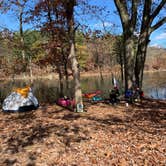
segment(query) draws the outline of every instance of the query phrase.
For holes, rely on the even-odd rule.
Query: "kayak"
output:
[[[98,95],[102,93],[101,92],[99,89],[98,91],[92,92],[91,93],[87,93],[83,94],[83,97],[90,99],[94,98],[93,97]]]

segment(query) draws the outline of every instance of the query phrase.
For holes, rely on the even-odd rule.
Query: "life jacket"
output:
[[[129,89],[125,92],[125,97],[127,97],[128,98],[133,96],[133,91]]]

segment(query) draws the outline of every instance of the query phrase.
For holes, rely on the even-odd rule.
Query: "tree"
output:
[[[66,0],[65,2],[64,0],[65,7],[65,11],[67,19],[68,32],[70,45],[70,49],[69,60],[70,58],[73,73],[74,83],[74,95],[76,107],[76,112],[83,112],[83,106],[82,93],[80,81],[80,77],[79,64],[76,56],[75,39],[75,35],[77,27],[75,26],[74,15],[74,8],[77,4],[77,1],[75,0]]]
[[[94,30],[90,35],[89,39],[87,39],[88,47],[90,49],[88,49],[91,55],[91,60],[94,64],[94,67],[97,68],[100,73],[101,80],[103,80],[102,68],[103,69],[108,67],[113,68],[114,65],[115,67],[116,62],[116,58],[113,56],[115,55],[113,51],[114,43],[115,43],[115,39],[114,35],[110,34],[106,32],[103,32],[99,30]]]
[[[4,0],[2,4],[2,11],[7,13],[8,11],[8,14],[13,14],[11,15],[15,17],[18,22],[19,26],[19,33],[18,33],[13,34],[15,35],[13,39],[17,39],[14,41],[13,40],[13,45],[17,46],[12,48],[14,49],[14,53],[13,55],[15,54],[17,57],[14,57],[15,60],[21,62],[16,66],[14,66],[16,72],[17,69],[17,66],[19,66],[20,69],[23,69],[19,71],[25,72],[30,61],[31,61],[31,57],[29,57],[26,53],[26,47],[27,47],[25,43],[25,36],[23,26],[26,22],[26,18],[27,18],[29,14],[28,10],[29,11],[31,4],[29,0]],[[15,42],[17,43],[14,43]]]
[[[166,4],[166,0],[155,1],[151,0],[114,0],[117,10],[121,20],[123,30],[124,50],[124,55],[125,85],[125,89],[128,89],[134,81],[134,77],[137,84],[141,89],[142,87],[143,75],[145,60],[146,60],[146,52],[148,44],[150,40],[149,39],[152,32],[153,32],[160,27],[165,23],[166,23],[166,17],[165,12],[163,15],[161,14]],[[157,20],[157,16],[161,16],[158,18]]]
[[[25,59],[25,48],[24,39],[23,24],[23,19],[24,9],[26,6],[27,0],[23,0],[22,2],[19,0],[15,0],[17,1],[13,1],[13,4],[18,7],[19,13],[18,20],[19,18],[19,27],[20,31],[19,29],[20,35],[20,40],[22,51],[21,51],[23,62]]]
[[[84,109],[79,109],[79,105],[82,108],[83,106],[82,97],[82,93],[81,89],[80,80],[79,66],[76,55],[75,46],[75,33],[77,28],[76,27],[74,17],[74,8],[77,4],[77,0],[54,0],[56,1],[50,0],[44,0],[38,2],[35,7],[34,13],[34,17],[38,19],[38,24],[43,32],[44,32],[48,35],[48,39],[47,48],[49,53],[48,56],[50,55],[50,60],[53,62],[51,63],[56,65],[58,73],[59,73],[60,87],[61,91],[63,91],[63,72],[62,65],[66,66],[67,58],[70,60],[73,73],[75,91],[74,92],[74,96],[76,105],[78,109],[76,111],[84,111],[82,110]],[[68,52],[68,56],[65,56],[67,50]],[[62,47],[65,46],[65,48]]]
[[[76,45],[76,49],[77,53],[78,61],[80,65],[81,70],[86,70],[87,68],[87,62],[89,58],[88,45],[86,38],[84,36],[83,32],[81,30],[77,30],[76,33],[75,39]]]
[[[123,47],[123,36],[116,36],[116,39],[114,43],[112,44],[114,44],[113,47],[113,53],[115,54],[118,64],[120,64],[121,76],[121,80],[123,84],[124,78],[124,58],[123,54],[124,56]]]
[[[3,11],[9,12],[10,11],[14,17],[16,17],[19,23],[19,27],[20,39],[20,46],[22,58],[23,61],[25,61],[26,55],[25,56],[25,51],[24,34],[23,25],[25,22],[25,20],[28,14],[29,7],[28,2],[29,4],[29,0],[4,0],[3,5]]]
[[[35,22],[36,20],[37,25],[41,30],[44,34],[48,36],[48,40],[45,42],[45,46],[47,51],[47,60],[53,67],[55,66],[57,70],[59,76],[60,94],[62,97],[63,95],[63,87],[64,89],[63,82],[63,75],[64,77],[63,69],[63,65],[64,67],[66,72],[66,66],[67,61],[66,60],[65,51],[69,49],[66,48],[70,45],[65,43],[67,43],[67,32],[65,10],[64,6],[63,1],[57,0],[56,1],[50,0],[45,0],[43,1],[39,1],[35,6],[35,8],[33,12],[33,18]]]

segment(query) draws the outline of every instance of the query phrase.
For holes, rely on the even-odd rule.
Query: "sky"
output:
[[[108,30],[115,34],[120,34],[122,33],[122,29],[120,19],[118,15],[113,12],[116,10],[113,0],[90,0],[88,1],[92,4],[100,6],[105,6],[106,11],[110,11],[110,13],[104,16],[104,24]],[[166,25],[164,25],[152,33],[150,38],[151,42],[150,42],[149,46],[160,47],[166,48]],[[19,29],[19,23],[17,19],[13,14],[9,13],[10,14],[4,15],[0,14],[0,27],[6,27],[11,30],[14,31],[20,30]],[[102,22],[103,18],[99,16],[99,18],[87,17],[78,18],[81,23],[90,26],[91,29],[99,29],[103,30],[103,26]],[[25,29],[29,29],[33,28],[33,25],[26,25],[25,23],[24,28]]]
[[[150,46],[157,47],[161,48],[159,47],[166,48],[166,26],[162,26],[162,27],[152,33],[150,38],[151,42],[150,41]]]

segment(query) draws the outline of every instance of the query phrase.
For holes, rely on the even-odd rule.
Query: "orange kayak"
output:
[[[95,91],[97,92],[87,93],[83,94],[84,97],[90,99],[99,94],[101,94],[101,91]]]

